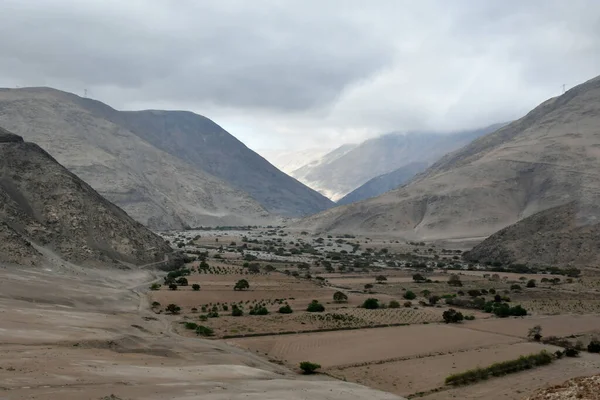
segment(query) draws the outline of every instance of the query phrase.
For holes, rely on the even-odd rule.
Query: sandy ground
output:
[[[119,399],[174,400],[209,399],[398,399],[396,396],[346,382],[337,381],[322,375],[308,378],[249,353],[221,342],[182,337],[173,332],[170,321],[147,310],[148,302],[145,296],[138,296],[137,291],[155,279],[150,272],[84,269],[63,262],[59,266],[31,268],[0,266],[0,398],[13,400],[30,399],[59,400],[97,400],[113,394]]]
[[[227,341],[241,347],[250,349],[290,364],[295,364],[302,361],[310,361],[319,363],[325,368],[337,367],[413,357],[420,355],[428,355],[518,342],[522,339],[486,332],[472,331],[466,332],[462,328],[441,324],[428,324],[374,329],[366,331],[343,331],[294,335],[235,339]]]

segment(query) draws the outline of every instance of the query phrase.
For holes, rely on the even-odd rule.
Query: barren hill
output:
[[[46,247],[67,259],[82,262],[93,260],[100,261],[119,260],[139,264],[160,260],[172,250],[162,239],[131,218],[123,211],[102,197],[88,185],[59,164],[36,144],[24,142],[22,138],[0,128],[0,261],[27,264],[34,263],[40,255],[35,245]]]
[[[299,226],[320,231],[386,232],[404,236],[428,239],[477,237],[486,236],[537,212],[576,200],[584,206],[598,202],[600,195],[600,90],[600,78],[595,78],[543,103],[521,119],[476,140],[459,150],[446,156],[405,186],[368,201],[332,209],[303,220]]]
[[[535,214],[497,232],[465,254],[465,258],[472,261],[487,262],[499,261],[504,264],[515,263],[564,266],[569,265],[578,266],[597,265],[600,261],[600,207],[581,207],[575,202],[548,209]]]
[[[126,126],[119,123],[119,112],[97,101],[82,98],[68,93],[46,88],[28,88],[24,89],[0,89],[0,125],[38,144],[72,172],[88,183],[103,196],[123,209],[136,220],[154,229],[181,228],[185,226],[214,225],[235,225],[252,224],[273,220],[260,203],[245,192],[233,187],[226,182],[195,166],[152,145],[135,134]]]

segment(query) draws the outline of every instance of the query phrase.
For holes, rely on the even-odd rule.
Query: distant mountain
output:
[[[506,265],[513,263],[522,263],[532,265],[544,265],[565,267],[570,265],[577,266],[600,265],[600,205],[582,206],[573,202],[564,205],[548,209],[537,213],[503,229],[489,237],[464,255],[467,260],[482,262],[500,262]]]
[[[357,145],[343,146],[328,154],[318,161],[305,165],[290,174],[307,185],[324,194],[336,202],[371,179],[381,175],[386,174],[412,163],[432,163],[445,154],[461,147],[478,137],[496,130],[502,124],[497,124],[486,128],[460,132],[452,134],[426,133],[390,133],[368,140]]]
[[[67,259],[82,262],[105,262],[116,260],[139,264],[161,261],[171,250],[164,240],[130,217],[122,210],[102,197],[88,185],[59,164],[36,144],[24,142],[22,138],[0,128],[0,261],[21,264],[34,264],[43,258],[37,247],[45,247]]]
[[[344,205],[372,198],[397,188],[414,178],[417,174],[426,170],[429,164],[425,162],[413,162],[389,173],[381,175],[370,180],[361,186],[345,196],[336,203],[339,205]]]
[[[535,213],[574,201],[584,206],[600,202],[600,136],[600,76],[573,88],[561,96],[546,101],[522,118],[472,142],[459,150],[445,156],[406,185],[373,199],[335,208],[305,219],[295,226],[320,231],[393,233],[397,235],[426,239],[484,237]]]
[[[0,89],[0,124],[31,141],[36,142],[69,169],[137,220],[154,229],[166,229],[205,225],[242,225],[274,222],[282,220],[277,215],[302,215],[322,210],[332,204],[329,200],[282,173],[211,121],[193,113],[153,111],[141,112],[119,112],[100,102],[49,88],[27,88],[23,89]]]
[[[272,164],[282,171],[289,175],[294,171],[303,166],[318,160],[331,151],[333,149],[327,148],[328,149],[318,148],[308,148],[310,149],[296,150],[256,150],[260,154]]]

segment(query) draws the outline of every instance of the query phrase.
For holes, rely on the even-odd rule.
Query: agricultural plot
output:
[[[600,300],[596,300],[554,299],[543,299],[539,300],[526,300],[519,303],[533,314],[546,315],[573,314],[583,314],[600,313]]]

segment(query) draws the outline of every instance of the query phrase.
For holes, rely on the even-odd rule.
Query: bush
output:
[[[240,279],[236,284],[235,283],[234,290],[242,290],[249,289],[250,286],[249,285],[248,281],[244,279]]]
[[[196,329],[198,325],[196,323],[192,322],[185,322],[184,325],[186,329],[194,330]]]
[[[178,285],[182,286],[186,286],[188,285],[188,281],[185,277],[181,277],[176,281]]]
[[[196,329],[196,334],[200,336],[202,336],[209,337],[214,335],[214,331],[210,328],[205,326],[199,325]]]
[[[387,277],[383,276],[385,275],[380,275],[375,278],[377,282],[382,282],[387,281]]]
[[[333,298],[335,302],[340,303],[347,302],[348,298],[348,296],[342,292],[340,291],[338,291],[334,293]]]
[[[587,347],[587,351],[591,353],[600,353],[600,342],[598,339],[594,338],[593,337],[590,343],[589,343]]]
[[[391,300],[389,303],[389,308],[398,308],[400,307],[400,303],[399,302],[395,300]]]
[[[158,283],[154,283],[150,286],[150,290],[151,290],[155,291],[160,289],[161,285]]]
[[[426,281],[426,278],[422,275],[418,273],[416,275],[415,273],[412,277],[415,282],[422,282]]]
[[[520,285],[516,284],[514,284],[510,286],[510,289],[513,290],[517,291],[522,289]]]
[[[529,329],[528,333],[528,337],[531,341],[532,340],[539,342],[542,338],[542,334],[541,336],[542,329],[540,325],[537,325]]]
[[[408,308],[412,307],[412,303],[411,301],[408,301],[404,302],[403,306],[406,308]]]
[[[466,320],[472,321],[470,320],[475,320],[475,316],[471,315],[468,315],[463,318]]]
[[[300,368],[303,372],[305,374],[313,374],[316,370],[321,368],[321,365],[314,363],[306,361],[300,363]]]
[[[172,283],[170,284],[169,285],[169,289],[172,290],[177,290],[178,288],[178,286],[176,284]]]
[[[200,285],[198,284],[193,284],[192,287],[193,290],[196,291],[200,290]]]
[[[451,375],[446,378],[445,383],[451,385],[460,385],[472,383],[487,379],[491,377],[496,377],[536,367],[550,364],[553,360],[553,356],[545,350],[539,353],[531,354],[526,356],[522,356],[517,359],[493,364],[485,368],[478,368],[461,373]]]
[[[174,304],[170,304],[166,307],[166,311],[172,314],[180,314],[178,313],[182,310],[181,309],[178,305]]]
[[[474,289],[472,290],[468,290],[468,292],[469,296],[473,297],[477,297],[482,295],[481,291],[479,290]]]
[[[536,281],[533,279],[531,279],[527,282],[526,287],[528,288],[532,288],[536,287]]]
[[[576,349],[572,347],[568,347],[564,352],[564,354],[568,357],[577,357],[579,354],[579,350]]]
[[[372,289],[373,287],[373,285],[371,284],[365,284],[364,287],[364,289],[369,290],[367,289]]]
[[[282,314],[289,314],[293,313],[293,311],[289,305],[285,305],[285,306],[279,308],[278,312]]]
[[[449,310],[443,312],[443,318],[445,323],[457,323],[461,322],[464,318],[463,314],[460,312],[453,309],[449,309]]]
[[[216,311],[212,311],[207,314],[208,319],[209,318],[218,318],[219,316],[218,312]]]
[[[268,309],[266,307],[258,305],[255,306],[255,307],[250,310],[249,315],[268,315],[269,313]]]
[[[404,293],[403,297],[408,300],[414,300],[416,297],[415,293],[409,290]]]
[[[151,305],[152,308],[155,308],[160,307],[161,304],[159,302],[155,301],[153,301]]]
[[[239,308],[236,306],[232,308],[232,313],[231,315],[235,317],[243,316],[243,311]]]
[[[309,312],[321,312],[325,311],[325,307],[316,300],[314,300],[308,305],[307,310]]]
[[[430,296],[428,300],[430,305],[434,305],[440,300],[440,296],[434,295],[432,296]]]
[[[454,286],[461,287],[462,285],[462,283],[458,275],[454,274],[452,274],[449,279],[448,282],[449,285]]]
[[[372,298],[367,298],[363,303],[363,308],[368,309],[377,309],[379,308],[379,304],[378,299]]]

